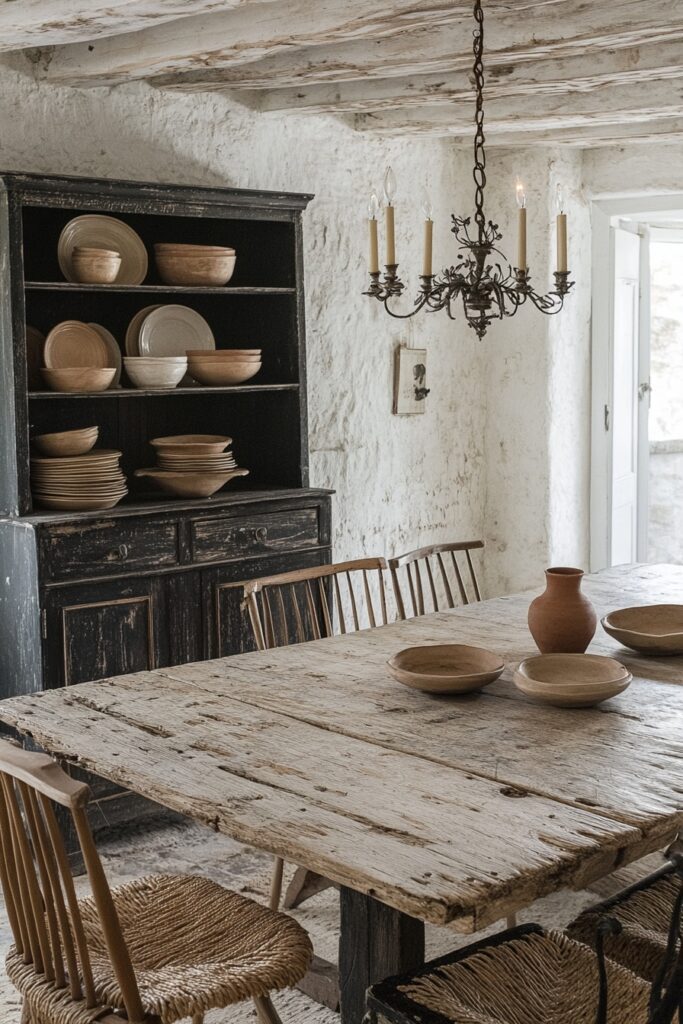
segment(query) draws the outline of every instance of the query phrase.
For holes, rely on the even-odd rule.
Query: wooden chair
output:
[[[202,877],[155,875],[110,889],[87,822],[88,786],[69,777],[48,755],[28,752],[2,741],[0,745],[0,876],[14,942],[6,958],[7,975],[24,997],[22,1024],[161,1024],[168,1024],[190,1015],[194,1024],[201,1024],[207,1010],[252,998],[263,1024],[278,1024],[279,1020],[268,993],[295,983],[305,975],[313,952],[307,935],[297,923]],[[54,808],[55,802],[68,810],[73,818],[92,891],[92,897],[78,900]]]
[[[257,648],[261,651],[275,647],[308,641],[387,624],[387,605],[384,575],[388,565],[383,557],[375,557],[293,571],[250,581],[243,586],[243,606],[248,614]],[[285,894],[284,907],[290,910],[333,884],[329,880],[305,868],[298,868]],[[282,892],[283,860],[276,858],[271,885],[270,905],[273,910],[279,908]]]
[[[403,619],[407,618],[406,606],[399,579],[399,570],[403,567],[413,616],[455,607],[457,594],[461,603],[466,605],[473,601],[481,601],[481,594],[471,552],[484,547],[484,542],[479,540],[454,543],[436,544],[411,551],[403,555],[390,559],[388,563],[391,574],[399,616]]]

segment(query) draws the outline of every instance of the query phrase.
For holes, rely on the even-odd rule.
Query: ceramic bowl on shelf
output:
[[[73,393],[101,392],[108,389],[113,380],[116,373],[116,368],[77,367],[73,368],[49,369],[43,368],[41,372],[45,381],[50,389],[57,392]]]
[[[133,384],[138,388],[169,390],[175,388],[187,372],[188,362],[186,357],[137,357],[125,356],[123,360],[126,373]]]
[[[135,471],[135,477],[148,477],[152,479],[166,492],[181,497],[196,498],[209,497],[218,491],[230,480],[234,478],[248,475],[248,470],[239,468],[217,472],[179,472],[170,470],[149,468]]]
[[[567,654],[547,654],[529,658],[522,662],[514,674],[514,682],[518,689],[533,700],[559,707],[572,708],[591,707],[624,691],[630,684],[632,676],[626,667],[614,659],[605,656],[571,653]]]
[[[179,245],[157,244],[155,248],[155,260],[160,279],[168,285],[220,287],[228,283],[234,271],[236,256],[235,251],[227,248],[190,245]]]
[[[71,261],[72,273],[77,283],[111,284],[116,281],[121,265],[121,256],[118,251],[88,247],[75,246],[71,255]]]
[[[256,361],[260,362],[262,358],[262,349],[226,349],[202,350],[187,350],[186,354],[188,357],[198,361],[207,360],[225,360],[241,362],[252,361]]]
[[[388,660],[387,666],[393,677],[403,685],[429,693],[448,694],[465,693],[478,690],[496,680],[504,672],[505,664],[499,656],[482,648],[459,644],[413,646],[401,651]]]
[[[159,453],[168,454],[175,452],[180,453],[186,456],[203,456],[215,454],[223,454],[232,441],[231,437],[219,435],[195,434],[187,434],[183,435],[173,435],[151,439],[150,443]]]
[[[90,451],[96,443],[98,436],[98,426],[45,434],[34,437],[33,441],[35,446],[43,455],[55,457],[71,456],[84,454]]]
[[[669,655],[683,655],[683,604],[657,604],[624,608],[610,613],[601,620],[602,626],[608,634],[625,646],[643,654],[664,656]]]
[[[259,360],[251,360],[241,361],[234,359],[198,359],[192,356],[188,356],[188,371],[191,377],[206,386],[225,386],[241,384],[253,378],[260,370],[262,365]]]

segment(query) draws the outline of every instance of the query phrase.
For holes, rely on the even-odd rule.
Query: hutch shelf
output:
[[[0,367],[2,447],[0,454],[0,693],[2,697],[235,653],[251,646],[235,583],[260,575],[329,562],[331,492],[308,488],[304,297],[301,216],[311,196],[19,174],[0,176],[0,236],[2,244],[0,327]],[[218,347],[260,347],[264,364],[258,379],[243,386],[213,388],[185,387],[163,392],[126,387],[95,394],[64,394],[27,388],[26,324],[46,333],[63,319],[102,323],[122,345],[129,319],[149,303],[182,303],[196,309],[211,325]],[[98,447],[120,450],[130,494],[111,511],[52,513],[33,506],[30,485],[30,445],[35,434],[98,425]],[[136,230],[149,250],[149,270],[145,283],[135,286],[73,284],[62,281],[56,256],[59,233],[72,217],[90,213],[119,217]],[[134,476],[135,469],[155,464],[150,438],[177,433],[217,433],[231,435],[238,463],[251,473],[205,501],[169,498]],[[232,245],[238,253],[235,274],[226,287],[183,287],[162,285],[155,273],[152,244],[159,241]],[[142,799],[90,778],[97,799],[93,804],[95,826],[127,820],[151,809]]]

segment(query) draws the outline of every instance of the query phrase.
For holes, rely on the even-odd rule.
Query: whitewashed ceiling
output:
[[[228,92],[252,108],[266,112],[332,113],[351,119],[358,130],[393,135],[427,134],[470,142],[473,112],[470,73],[473,24],[470,0],[113,0],[0,0],[0,51],[50,48],[41,64],[48,82],[88,88],[144,80],[162,88]],[[486,17],[487,137],[489,144],[518,145],[557,143],[576,145],[683,137],[683,0],[483,0]]]

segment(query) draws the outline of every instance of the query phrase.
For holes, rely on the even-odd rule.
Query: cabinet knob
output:
[[[268,532],[266,527],[260,527],[254,530],[254,538],[256,542],[262,543],[267,540]]]
[[[112,554],[115,559],[123,561],[128,557],[128,546],[124,543],[117,547],[112,553]]]

